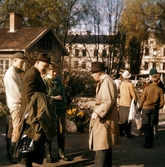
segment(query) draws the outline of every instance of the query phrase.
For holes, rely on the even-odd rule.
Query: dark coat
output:
[[[25,74],[23,80],[23,90],[22,105],[20,115],[20,117],[21,119],[25,111],[27,105],[31,100],[32,95],[36,92],[39,92],[47,94],[46,93],[46,87],[44,83],[42,78],[41,77],[39,70],[34,66],[30,68]]]
[[[35,141],[39,141],[43,139],[46,135],[46,137],[48,140],[52,140],[56,135],[55,117],[55,113],[53,111],[52,105],[50,100],[47,96],[46,94],[38,92],[37,92],[32,96],[31,101],[27,106],[26,111],[27,109],[28,116],[25,123],[26,123],[31,126],[25,131],[25,133],[26,135]]]

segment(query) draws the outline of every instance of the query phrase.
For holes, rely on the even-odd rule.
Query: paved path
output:
[[[164,112],[160,114],[159,131],[154,143],[154,148],[149,150],[144,149],[142,146],[144,142],[144,137],[143,135],[136,137],[132,139],[128,139],[124,137],[121,138],[121,144],[119,145],[113,149],[113,167],[165,167],[165,114]],[[67,133],[66,136],[66,149],[65,151],[67,155],[68,156],[74,160],[70,162],[66,162],[62,160],[58,160],[57,155],[57,150],[56,137],[53,141],[53,147],[52,152],[54,160],[54,163],[51,164],[44,161],[44,165],[33,164],[34,167],[94,167],[94,152],[89,150],[87,145],[88,139],[88,133]],[[4,131],[5,133],[5,123],[4,119],[0,118],[0,167],[21,167],[21,164],[11,165],[6,157],[5,138]]]

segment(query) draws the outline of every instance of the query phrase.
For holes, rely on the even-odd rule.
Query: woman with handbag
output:
[[[121,84],[120,87],[120,94],[119,111],[119,122],[120,136],[126,135],[127,138],[132,138],[133,136],[131,134],[131,121],[130,123],[128,119],[129,117],[130,108],[131,104],[133,98],[136,104],[137,100],[137,97],[134,86],[130,79],[131,78],[131,74],[128,70],[124,71],[122,75],[123,79]],[[122,132],[125,131],[125,134]]]
[[[48,69],[47,74],[44,78],[44,80],[47,90],[48,96],[50,96],[53,101],[54,104],[56,109],[57,119],[57,134],[58,150],[58,154],[59,158],[65,160],[65,161],[69,161],[70,160],[69,158],[65,156],[64,150],[65,144],[65,135],[66,121],[66,117],[67,101],[64,92],[62,83],[60,77],[57,76],[57,66],[54,64],[50,64]],[[46,149],[47,161],[52,161],[51,152],[51,141],[49,141],[48,146],[47,144]]]

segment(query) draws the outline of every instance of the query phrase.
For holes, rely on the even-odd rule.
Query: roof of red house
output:
[[[45,33],[51,30],[51,27],[30,27],[28,28],[21,28],[14,32],[10,32],[9,29],[0,29],[0,50],[24,50],[28,48],[30,46],[35,42],[39,40]],[[62,44],[54,32],[53,32],[56,37],[58,42],[62,45]]]

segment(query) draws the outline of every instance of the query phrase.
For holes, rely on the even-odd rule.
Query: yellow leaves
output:
[[[84,112],[83,111],[79,111],[77,115],[78,117],[82,118],[84,116]]]
[[[86,115],[85,114],[83,111],[77,111],[77,109],[75,108],[73,109],[71,109],[67,110],[67,114],[71,116],[71,115],[75,115],[73,116],[81,118]]]
[[[75,114],[77,110],[76,108],[72,109],[67,110],[67,114],[70,115]]]

